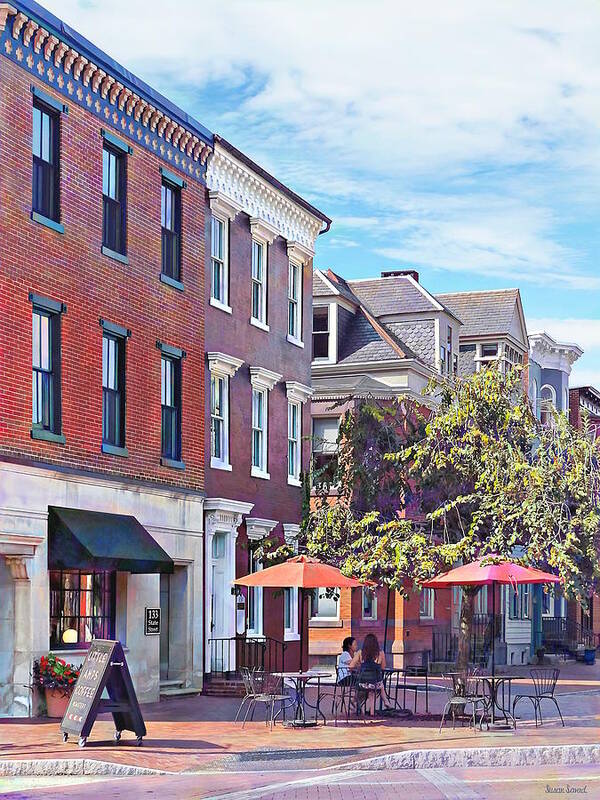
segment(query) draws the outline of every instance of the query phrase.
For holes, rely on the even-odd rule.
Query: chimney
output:
[[[381,277],[410,276],[418,283],[419,281],[419,274],[416,270],[412,269],[403,269],[399,270],[387,270],[381,272]]]

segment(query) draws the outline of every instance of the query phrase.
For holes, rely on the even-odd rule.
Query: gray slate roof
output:
[[[387,314],[406,313],[438,310],[434,302],[430,300],[405,276],[391,276],[387,277],[363,280],[348,281],[348,285],[352,291],[365,306],[377,317]]]
[[[312,381],[312,386],[316,397],[343,397],[347,395],[362,396],[393,396],[397,394],[398,390],[394,389],[383,383],[366,375],[358,376],[336,376],[335,378],[327,377],[320,378],[315,376]]]
[[[397,359],[401,358],[398,352],[387,342],[382,338],[363,313],[357,312],[354,322],[343,341],[339,341],[339,348],[338,363],[368,363],[374,361]]]
[[[385,327],[397,336],[399,340],[424,361],[433,367],[435,364],[435,324],[433,320],[414,321],[386,323]]]
[[[504,289],[475,292],[449,293],[437,295],[437,299],[451,310],[463,323],[460,333],[461,339],[479,336],[494,335],[503,335],[509,332],[517,308],[519,293],[519,289]]]

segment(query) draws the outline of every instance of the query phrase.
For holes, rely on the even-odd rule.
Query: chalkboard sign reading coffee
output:
[[[161,608],[153,608],[145,607],[145,627],[144,629],[145,635],[160,635]]]
[[[122,647],[119,641],[93,640],[91,644],[60,727],[63,735],[63,742],[67,741],[69,735],[79,736],[79,746],[84,747],[98,713],[112,713],[115,725],[114,740],[119,742],[122,730],[130,730],[136,734],[138,746],[142,744],[142,737],[146,735],[146,730]],[[101,699],[104,689],[108,691],[109,699]]]

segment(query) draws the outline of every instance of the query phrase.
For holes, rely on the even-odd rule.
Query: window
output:
[[[103,149],[103,246],[112,252],[123,255],[126,253],[126,173],[125,154],[104,144]]]
[[[326,360],[329,356],[329,306],[315,306],[313,309],[313,319],[312,342],[313,351],[312,356],[313,360],[324,358]]]
[[[115,599],[115,573],[103,571],[90,572],[74,570],[64,571],[51,570],[49,574],[50,584],[50,648],[72,648],[86,646],[95,638],[114,639]]]
[[[301,309],[302,287],[302,268],[296,263],[289,261],[288,282],[288,337],[292,340],[297,343],[302,341],[302,316]]]
[[[284,639],[287,640],[299,639],[298,630],[298,589],[289,587],[284,589]]]
[[[181,249],[180,245],[181,235],[181,189],[163,178],[161,186],[161,226],[162,248],[162,274],[176,281],[180,281],[181,269]]]
[[[262,475],[267,475],[267,423],[266,419],[267,409],[267,390],[254,388],[252,390],[252,469]]]
[[[312,593],[311,612],[311,617],[319,619],[337,620],[339,617],[339,594],[327,595],[331,590],[321,588],[319,589],[314,589]]]
[[[532,411],[532,414],[537,417],[538,407],[538,385],[537,381],[534,377],[531,384],[530,399]]]
[[[181,457],[181,368],[180,359],[161,354],[161,389],[162,437],[161,452],[164,460],[178,462]]]
[[[425,619],[434,619],[434,590],[430,588],[422,588],[420,596],[420,618]]]
[[[229,430],[228,392],[229,386],[228,377],[212,374],[211,379],[211,467],[221,467],[229,465],[229,445],[228,438]]]
[[[540,416],[542,424],[549,424],[552,420],[554,412],[556,408],[556,393],[554,387],[547,385],[541,387],[540,400],[540,408],[541,412]]]
[[[103,445],[107,445],[111,447],[124,448],[125,444],[125,338],[105,331],[103,335],[102,368],[102,397],[103,401],[102,436]]]
[[[447,334],[447,373],[448,375],[452,374],[452,366],[453,358],[452,360],[453,350],[452,342],[453,332],[452,327],[448,325]]]
[[[59,116],[41,102],[34,101],[33,110],[33,129],[32,142],[33,164],[32,187],[32,211],[39,214],[48,219],[59,222],[60,212],[60,149]]]
[[[488,614],[488,589],[486,585],[480,586],[480,588],[475,597],[474,614]]]
[[[337,443],[340,421],[338,417],[328,418],[321,418],[313,417],[313,426],[312,457],[313,482],[317,484],[333,480],[337,467],[337,453],[338,447]]]
[[[516,592],[512,587],[506,587],[509,594],[509,618],[515,620],[530,619],[530,587],[528,584],[518,585]]]
[[[32,436],[35,432],[44,431],[58,435],[61,431],[60,376],[60,314],[52,311],[47,308],[34,305],[32,316]]]
[[[376,620],[377,616],[376,605],[376,596],[374,590],[362,587],[362,619]]]
[[[288,482],[300,484],[301,458],[301,446],[300,439],[301,417],[301,407],[300,403],[294,402],[288,402]]]
[[[254,239],[252,241],[252,298],[251,321],[261,327],[267,327],[266,300],[266,270],[265,257],[266,245]]]
[[[483,344],[481,347],[481,355],[483,358],[494,357],[498,356],[498,346],[497,342],[492,344]]]
[[[443,375],[445,371],[446,359],[446,348],[444,345],[440,345],[440,355],[439,353],[440,361],[440,371]]]
[[[453,371],[454,375],[458,375],[459,362],[459,358],[457,354],[453,354]]]
[[[228,278],[227,223],[219,218],[213,216],[211,220],[211,258],[212,268],[211,299],[219,305],[228,307]]]
[[[248,593],[247,616],[247,635],[254,636],[262,636],[263,628],[263,591],[261,587],[248,587]],[[262,564],[256,556],[251,546],[248,552],[248,573],[252,574],[262,569]]]

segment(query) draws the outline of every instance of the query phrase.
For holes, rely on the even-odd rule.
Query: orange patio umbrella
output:
[[[291,558],[282,563],[269,567],[233,581],[235,585],[250,587],[277,588],[299,588],[301,596],[301,630],[300,643],[301,669],[303,664],[304,634],[304,590],[323,588],[357,588],[365,585],[356,579],[347,577],[336,567],[326,564],[315,558],[304,555],[299,555]]]
[[[505,561],[499,561],[497,556],[490,554],[471,563],[454,568],[427,581],[422,584],[424,588],[447,588],[452,586],[465,585],[479,586],[492,585],[493,620],[492,625],[492,676],[495,672],[495,584],[510,585],[516,590],[516,586],[520,584],[537,584],[560,583],[560,577],[532,567],[524,567],[516,563]]]

